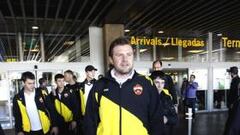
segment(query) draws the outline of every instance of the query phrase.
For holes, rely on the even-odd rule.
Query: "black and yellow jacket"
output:
[[[85,114],[85,110],[86,108],[85,105],[86,107],[85,99],[85,95],[84,97],[85,91],[85,84],[87,84],[88,82],[86,78],[81,84],[80,82],[80,91],[79,91],[81,102],[80,100],[81,104],[81,108],[82,116],[86,115]],[[89,83],[93,84],[96,82],[96,79],[94,79],[89,82]]]
[[[83,119],[83,115],[85,110],[84,101],[83,103],[84,99],[83,92],[83,88],[82,83],[77,82],[73,85],[67,84],[66,87],[69,91],[73,91],[73,93],[74,93],[77,100],[77,103],[76,103],[78,107],[79,111],[78,109],[78,120],[79,118],[78,122]]]
[[[44,134],[47,134],[50,130],[51,125],[52,127],[56,126],[56,112],[54,109],[53,105],[50,100],[50,99],[47,94],[47,93],[39,89],[36,89],[35,92],[35,102],[38,110],[39,116]],[[23,88],[19,93],[14,96],[13,103],[13,114],[15,118],[15,127],[16,133],[21,132],[30,132],[31,130],[31,124],[27,113],[24,94]]]
[[[162,131],[161,132],[162,121],[160,121],[159,104],[158,92],[151,79],[135,72],[132,78],[133,79],[129,79],[121,85],[112,78],[109,72],[106,78],[102,78],[95,83],[89,95],[86,109],[85,120],[85,134],[90,135],[161,135]]]
[[[61,99],[58,95],[58,89],[56,89],[56,95],[53,94],[53,92],[51,92],[51,99],[57,112],[57,116],[58,124],[67,123],[74,121],[77,121],[78,117],[78,111],[77,100],[75,95],[72,90],[69,90],[65,87],[61,94]]]
[[[177,124],[178,118],[176,110],[175,110],[173,98],[169,91],[167,89],[163,89],[161,93],[159,94],[160,104],[162,110],[161,113],[162,115],[167,117],[168,121],[167,121],[166,125],[173,125]]]

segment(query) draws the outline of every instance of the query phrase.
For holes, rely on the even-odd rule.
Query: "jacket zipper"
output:
[[[122,112],[121,105],[122,107],[121,98],[121,94],[122,84],[121,83],[119,84],[120,88],[119,93],[120,97],[119,100],[120,98],[119,111],[120,109],[120,114],[119,127],[119,135],[122,135]]]

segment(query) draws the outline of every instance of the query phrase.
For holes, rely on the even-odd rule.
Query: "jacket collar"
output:
[[[112,81],[116,82],[115,78],[113,78],[111,74],[111,70],[110,69],[107,73],[105,78],[111,81]],[[135,70],[131,71],[134,72],[131,74],[133,74],[131,78],[130,78],[126,80],[131,80],[135,79],[138,74]]]

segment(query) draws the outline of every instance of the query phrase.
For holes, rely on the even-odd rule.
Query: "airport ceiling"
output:
[[[7,37],[6,44],[4,48],[7,56],[8,55],[16,53],[13,48],[16,48],[16,44],[14,44],[10,41],[11,37],[17,37],[16,33],[20,32],[25,36],[36,34],[41,32],[47,36],[45,43],[50,45],[46,47],[46,53],[50,53],[57,47],[61,46],[61,41],[71,40],[76,37],[81,37],[87,34],[89,26],[102,26],[107,23],[118,24],[124,24],[125,28],[131,30],[127,35],[155,35],[160,30],[164,31],[163,35],[192,36],[200,36],[205,34],[208,32],[221,33],[235,37],[239,37],[240,29],[240,1],[236,0],[0,0],[0,37]],[[39,26],[37,30],[32,29],[32,26]]]

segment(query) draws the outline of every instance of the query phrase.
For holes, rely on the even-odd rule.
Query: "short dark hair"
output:
[[[21,79],[24,83],[27,79],[35,80],[35,77],[33,73],[28,71],[23,73],[22,74]]]
[[[162,61],[158,59],[159,60],[156,60],[152,63],[152,67],[154,67],[154,66],[158,61],[162,67]]]
[[[56,79],[60,79],[64,78],[64,75],[62,74],[56,74],[54,79],[55,79],[56,82],[58,80]]]
[[[132,47],[133,50],[133,47],[130,43],[130,41],[128,37],[120,37],[118,38],[113,41],[112,42],[110,45],[108,54],[111,58],[113,55],[113,49],[117,46],[119,46],[126,45],[126,44]]]
[[[40,78],[39,80],[39,84],[42,85],[43,83],[44,82],[48,81],[44,78]]]
[[[151,79],[154,80],[158,78],[162,79],[163,80],[167,81],[167,79],[165,73],[161,71],[153,71],[150,76]]]
[[[73,71],[71,70],[67,70],[63,73],[67,73],[73,75],[74,75]]]
[[[191,73],[190,78],[193,77],[195,80],[196,76],[192,74]]]

